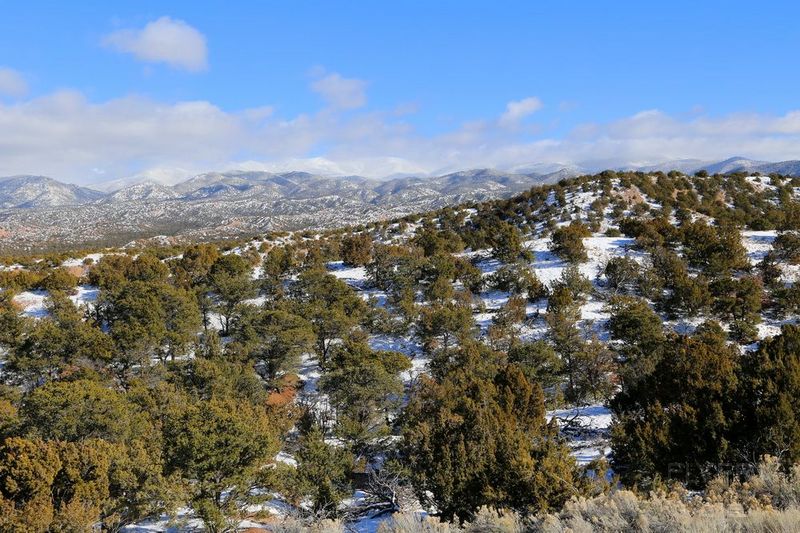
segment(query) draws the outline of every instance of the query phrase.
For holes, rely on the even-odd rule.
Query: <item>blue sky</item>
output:
[[[140,174],[171,180],[198,171],[239,167],[273,170],[292,168],[379,176],[400,172],[430,173],[476,166],[526,168],[541,163],[569,163],[596,166],[686,158],[714,159],[737,155],[768,159],[800,158],[800,67],[800,6],[794,3],[674,2],[659,4],[640,2],[368,2],[18,2],[3,6],[0,21],[0,173],[41,173],[86,184]]]

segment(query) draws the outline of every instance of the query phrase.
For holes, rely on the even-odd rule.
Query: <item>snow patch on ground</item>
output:
[[[582,466],[587,464],[594,460],[609,456],[611,450],[609,446],[609,433],[612,422],[612,414],[608,407],[598,404],[593,405],[555,410],[546,414],[548,421],[555,418],[564,433],[569,439],[569,445],[578,464]]]

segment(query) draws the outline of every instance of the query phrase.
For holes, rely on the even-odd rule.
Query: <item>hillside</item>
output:
[[[67,206],[91,202],[103,197],[102,193],[87,188],[62,183],[47,177],[22,175],[0,178],[0,209],[30,209]]]
[[[0,179],[0,245],[11,251],[63,250],[83,246],[118,246],[136,240],[163,236],[189,242],[247,237],[261,232],[330,229],[345,225],[389,219],[451,205],[509,197],[538,184],[551,183],[590,173],[586,168],[572,165],[522,164],[509,171],[474,169],[439,176],[403,177],[377,180],[354,176],[325,176],[301,172],[274,173],[250,171],[211,172],[198,175],[171,186],[149,180],[126,184],[109,192],[101,192],[41,177],[21,176]],[[711,174],[749,173],[799,175],[798,161],[771,163],[735,157],[719,162],[683,160],[642,167],[632,165],[624,168],[648,172],[677,170],[690,175],[703,170]]]
[[[379,181],[358,177],[327,177],[299,172],[276,174],[261,172],[234,172],[201,174],[171,187],[148,181],[127,186],[107,194],[62,184],[46,178],[37,178],[49,188],[42,191],[40,185],[23,187],[20,178],[7,178],[8,186],[0,189],[0,245],[11,250],[38,250],[55,247],[62,249],[84,245],[120,245],[133,240],[161,235],[181,237],[186,241],[223,239],[250,235],[270,230],[319,229],[392,218],[457,203],[507,197],[524,190],[534,184],[554,181],[561,176],[511,174],[483,169],[457,173],[433,178],[401,178]]]
[[[298,519],[304,528],[328,517],[369,532],[395,512],[425,513],[450,521],[478,521],[485,505],[511,510],[522,528],[543,532],[545,519],[569,521],[565,503],[576,495],[602,505],[609,485],[649,487],[666,478],[697,494],[692,506],[675,496],[665,497],[676,515],[697,516],[714,508],[720,522],[793,507],[761,484],[728,487],[726,506],[716,507],[724,466],[754,457],[740,477],[755,476],[761,455],[779,455],[789,465],[800,462],[796,430],[800,414],[797,382],[800,299],[800,179],[739,174],[718,176],[608,171],[534,187],[514,197],[447,206],[428,212],[334,230],[275,233],[229,244],[113,249],[87,256],[22,260],[0,270],[5,382],[11,391],[6,402],[18,421],[3,432],[65,440],[99,436],[149,464],[146,483],[173,481],[190,495],[174,510],[156,502],[144,509],[116,499],[139,527],[164,527],[171,515],[196,526],[226,517],[242,527]],[[447,191],[448,182],[487,178],[479,173],[443,179],[433,185]],[[628,505],[646,513],[653,500],[631,494]],[[100,406],[111,408],[130,430],[110,424]],[[298,186],[287,176],[264,185],[276,190]],[[237,188],[253,180],[237,175],[222,186]],[[142,434],[156,446],[140,451],[135,444]]]

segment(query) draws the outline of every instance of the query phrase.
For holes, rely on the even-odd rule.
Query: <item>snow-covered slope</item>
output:
[[[150,181],[146,181],[120,189],[112,193],[102,200],[106,202],[122,202],[151,201],[166,200],[178,198],[179,194],[172,188],[161,184]]]
[[[0,208],[29,208],[52,207],[74,205],[89,202],[102,197],[104,193],[87,188],[63,183],[44,176],[22,175],[0,178]]]

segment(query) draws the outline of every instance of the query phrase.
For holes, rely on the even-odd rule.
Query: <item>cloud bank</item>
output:
[[[367,108],[366,82],[324,72],[312,80],[308,89],[321,95],[326,103],[320,110],[289,117],[279,116],[270,105],[232,113],[206,101],[161,102],[133,96],[94,103],[77,91],[61,91],[34,99],[0,102],[0,176],[27,173],[42,174],[87,185],[133,175],[145,175],[172,180],[202,171],[231,169],[302,170],[332,174],[357,174],[374,177],[402,174],[430,174],[477,167],[518,168],[536,164],[579,164],[593,169],[633,164],[653,164],[668,160],[688,158],[711,160],[737,155],[770,161],[797,158],[800,144],[800,109],[780,115],[742,114],[680,118],[652,109],[609,122],[583,124],[560,136],[551,135],[544,124],[536,135],[508,125],[535,122],[536,112],[546,105],[534,97],[498,105],[498,115],[463,124],[438,135],[423,135],[408,124],[408,113],[396,113],[396,109],[374,110]]]
[[[149,63],[163,63],[175,68],[193,72],[205,71],[208,67],[208,54],[205,36],[199,31],[183,21],[170,18],[165,16],[149,23],[140,29],[122,29],[111,33],[103,39],[103,43],[108,47],[120,52],[130,54],[141,61]]]

